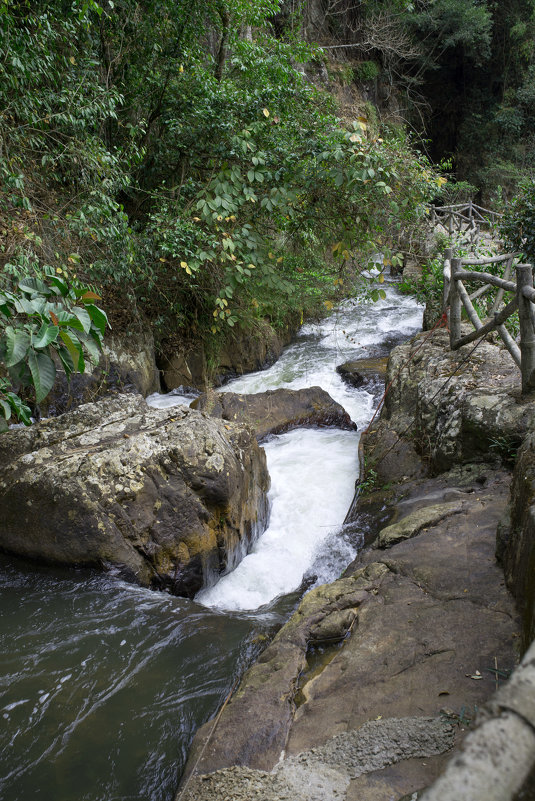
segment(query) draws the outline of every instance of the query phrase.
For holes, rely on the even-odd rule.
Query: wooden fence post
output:
[[[461,260],[454,257],[451,261],[451,276],[449,296],[450,314],[450,348],[453,348],[454,344],[461,338],[461,313],[462,303],[460,295],[458,291],[456,280],[456,274],[461,267]]]
[[[531,301],[523,296],[523,287],[533,288],[533,270],[531,264],[517,264],[516,268],[517,280],[517,294],[520,329],[520,340],[522,387],[522,393],[532,392],[535,387],[535,334],[532,320]]]
[[[442,311],[445,311],[449,304],[449,297],[451,278],[451,270],[452,248],[447,248],[444,255],[443,274],[443,288]]]

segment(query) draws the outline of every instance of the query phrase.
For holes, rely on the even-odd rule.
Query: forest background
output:
[[[87,358],[96,361],[109,318],[116,331],[127,331],[134,319],[153,330],[159,356],[200,341],[210,367],[230,338],[270,325],[279,330],[325,311],[338,299],[358,292],[376,300],[381,294],[382,273],[362,283],[371,254],[382,252],[385,266],[419,255],[429,201],[473,198],[507,213],[505,229],[512,244],[535,253],[535,0],[162,0],[0,0],[0,418],[29,421],[28,399],[40,402],[53,386],[57,370],[83,372]]]

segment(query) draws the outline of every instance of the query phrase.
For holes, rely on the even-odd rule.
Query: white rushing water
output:
[[[232,573],[222,577],[215,586],[198,594],[196,600],[207,606],[229,610],[253,610],[299,587],[304,577],[313,573],[318,581],[333,580],[355,555],[356,544],[345,540],[341,533],[342,524],[352,499],[355,481],[358,476],[357,444],[360,433],[370,420],[378,398],[367,390],[348,387],[336,372],[336,366],[349,360],[385,354],[390,345],[413,334],[421,328],[422,309],[412,298],[399,295],[394,284],[386,285],[386,300],[364,305],[348,300],[321,323],[304,325],[295,341],[269,369],[247,375],[227,383],[222,391],[254,393],[282,387],[295,389],[319,385],[344,407],[358,427],[359,433],[334,429],[299,429],[273,438],[264,445],[272,484],[269,496],[271,509],[269,526],[247,555]],[[189,400],[172,394],[165,396],[152,396],[146,400],[154,405],[171,405]]]

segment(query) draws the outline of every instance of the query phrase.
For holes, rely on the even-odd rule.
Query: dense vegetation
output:
[[[476,183],[488,194],[509,194],[535,158],[533,43],[535,0],[416,0],[143,0],[0,0],[0,290],[20,296],[20,280],[59,277],[70,294],[64,319],[75,320],[88,287],[122,328],[140,308],[151,325],[163,352],[175,338],[201,340],[206,352],[215,352],[234,329],[249,330],[266,318],[273,326],[317,312],[340,296],[362,290],[360,279],[370,253],[383,251],[386,263],[400,260],[441,181],[408,140],[403,123],[435,136],[433,155],[449,158],[459,177]],[[0,359],[11,361],[6,330],[24,329],[31,337],[24,359],[36,351],[40,320],[4,303],[0,308]],[[36,385],[27,361],[21,374],[3,378],[0,409],[15,411],[13,399],[20,384]],[[79,329],[78,353],[89,355],[100,329]],[[331,89],[336,86],[353,91],[351,102],[337,106]],[[380,275],[367,291],[375,298],[381,293]],[[330,93],[319,88],[331,79]]]
[[[163,341],[165,331],[202,339],[209,348],[235,326],[250,327],[263,318],[280,325],[292,314],[308,314],[353,288],[370,252],[379,248],[394,257],[401,233],[409,231],[437,187],[431,168],[414,154],[401,132],[384,141],[365,119],[341,122],[331,96],[317,89],[304,73],[322,64],[324,56],[292,33],[292,24],[276,37],[271,21],[281,5],[277,0],[229,2],[151,0],[14,2],[0,5],[1,48],[0,61],[0,229],[4,290],[12,291],[20,277],[56,273],[66,282],[85,279],[113,306],[124,307],[128,297],[142,307]],[[11,314],[10,328],[25,321]]]

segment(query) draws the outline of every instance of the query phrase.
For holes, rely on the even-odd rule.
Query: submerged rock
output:
[[[387,363],[387,357],[378,357],[376,358],[368,358],[351,361],[346,362],[336,367],[336,371],[346,383],[357,388],[371,384],[375,385],[379,383],[383,383],[386,375]]]
[[[143,585],[168,589],[178,595],[193,596],[200,588],[215,583],[219,574],[236,565],[266,518],[269,480],[264,453],[244,425],[223,423],[187,408],[150,409],[140,396],[125,395],[78,407],[75,411],[26,429],[11,430],[0,437],[0,493],[2,497],[2,514],[0,520],[0,549],[21,556],[69,565],[88,565],[117,570],[125,577]]]
[[[355,430],[356,426],[342,406],[332,399],[328,393],[318,386],[299,390],[280,389],[247,395],[231,393],[206,393],[193,401],[191,407],[205,412],[213,417],[245,423],[251,427],[259,440],[270,434],[281,433],[302,426],[336,427],[348,430]]]

